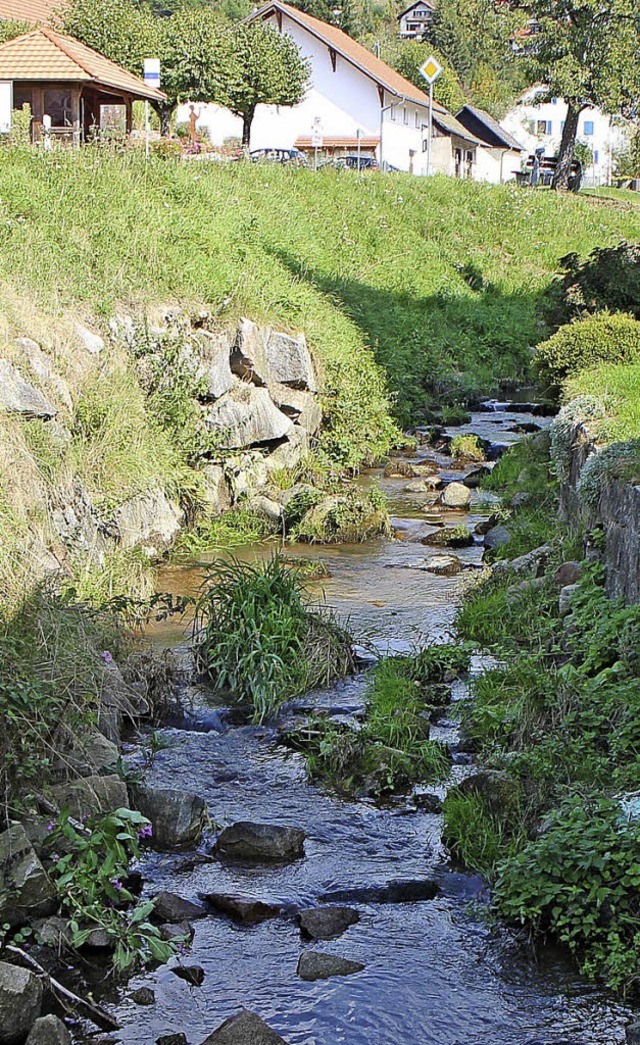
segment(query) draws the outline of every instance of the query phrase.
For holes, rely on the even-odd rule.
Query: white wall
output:
[[[497,184],[515,180],[515,172],[520,170],[522,154],[514,150],[503,150],[486,146],[477,150],[474,179],[481,182]]]
[[[560,146],[563,125],[567,111],[567,104],[561,99],[539,103],[537,99],[544,89],[538,87],[528,90],[502,120],[502,126],[507,130],[532,154],[538,146],[544,145],[546,156],[554,156]],[[594,154],[594,162],[585,172],[587,182],[594,184],[609,184],[611,177],[613,160],[612,153],[623,147],[628,139],[628,131],[626,125],[605,114],[597,108],[586,108],[580,115],[577,140],[588,145]],[[539,121],[545,121],[545,128],[538,130],[537,125]],[[591,128],[587,124],[593,124],[593,133],[587,133]]]
[[[252,127],[251,149],[270,148],[291,148],[298,137],[309,137],[316,126],[324,137],[355,137],[359,128],[366,137],[379,137],[381,132],[381,106],[378,84],[337,54],[334,72],[328,47],[284,14],[281,27],[292,36],[303,56],[310,60],[312,68],[309,88],[302,102],[293,107],[258,106]],[[427,107],[411,102],[399,102],[397,96],[385,93],[384,106],[393,104],[393,109],[382,113],[382,157],[378,149],[378,159],[408,172],[413,161],[414,174],[426,174],[426,155],[421,149],[428,117]],[[196,105],[196,112],[200,114],[199,125],[208,127],[213,144],[221,145],[226,137],[241,135],[241,121],[216,105]],[[177,120],[188,120],[189,106],[180,106]],[[441,171],[434,163],[434,172]]]

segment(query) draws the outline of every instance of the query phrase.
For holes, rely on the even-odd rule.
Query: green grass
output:
[[[535,309],[562,255],[640,235],[640,211],[583,197],[566,196],[438,178],[427,180],[400,175],[353,178],[328,169],[320,172],[238,164],[190,164],[156,160],[146,168],[137,155],[114,156],[89,150],[50,157],[14,150],[4,155],[0,176],[3,221],[0,231],[0,278],[26,284],[39,307],[52,311],[79,306],[105,317],[129,302],[147,303],[165,299],[206,304],[224,321],[241,313],[305,330],[323,365],[335,408],[334,449],[346,441],[338,422],[359,409],[374,443],[384,414],[383,387],[370,361],[373,352],[399,397],[401,419],[423,407],[426,385],[455,394],[469,387],[486,389],[494,378],[526,372],[529,347],[541,339]],[[470,266],[482,273],[482,289],[473,290],[464,277]]]
[[[564,398],[568,401],[577,397],[586,395],[593,396],[601,400],[605,408],[606,416],[602,421],[595,423],[595,430],[599,440],[609,442],[627,441],[640,438],[640,365],[606,364],[590,369],[584,370],[564,384]]]
[[[385,658],[372,669],[366,693],[367,711],[365,725],[358,731],[318,718],[290,736],[289,743],[305,752],[309,774],[342,793],[364,795],[377,798],[407,791],[414,784],[444,779],[449,769],[450,757],[443,745],[430,739],[430,715],[450,700],[448,682],[468,669],[469,653],[462,645],[431,646],[417,655]]]
[[[276,557],[254,564],[242,563],[237,560],[222,560],[211,565],[197,601],[194,625],[194,647],[198,669],[216,689],[228,688],[238,700],[250,705],[255,720],[261,722],[283,702],[348,673],[353,665],[350,637],[323,606],[311,608],[299,571],[291,571]]]

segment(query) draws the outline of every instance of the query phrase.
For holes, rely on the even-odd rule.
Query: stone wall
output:
[[[562,430],[563,411],[552,427],[556,464],[561,477],[561,518],[570,525],[602,530],[604,538],[601,554],[606,570],[606,591],[612,598],[622,598],[627,604],[640,603],[640,486],[617,477],[604,467],[592,476],[590,496],[586,497],[580,486],[588,462],[593,462],[593,455],[603,453],[604,447],[598,444],[588,421],[576,421]]]

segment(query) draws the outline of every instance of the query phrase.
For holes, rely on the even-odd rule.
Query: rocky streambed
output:
[[[231,1043],[287,1042],[291,1045],[609,1045],[623,1042],[630,1013],[601,990],[585,982],[561,953],[547,948],[535,956],[527,944],[482,917],[487,895],[482,880],[452,868],[442,847],[439,802],[447,788],[418,788],[413,796],[380,806],[369,800],[345,801],[308,781],[302,757],[281,744],[282,728],[319,710],[338,719],[361,716],[365,682],[361,673],[285,707],[278,722],[263,727],[234,723],[234,715],[203,688],[193,691],[182,722],[162,730],[162,745],[147,776],[147,785],[196,792],[205,802],[214,825],[196,853],[148,854],[142,865],[146,895],[168,892],[205,906],[183,912],[194,930],[190,953],[132,981],[119,997],[104,997],[122,1026],[109,1040],[125,1043],[186,1042],[196,1045],[244,1007],[266,1022],[274,1037],[249,1016],[210,1040]],[[472,466],[459,469],[448,455],[424,449],[405,459],[404,475],[366,476],[361,482],[379,481],[391,501],[395,538],[348,546],[287,548],[287,555],[321,558],[331,576],[316,585],[365,647],[382,652],[407,651],[448,635],[466,579],[482,565],[483,536],[455,549],[422,542],[448,527],[484,528],[492,506],[474,486],[467,506],[434,510],[428,474],[447,484],[462,481]],[[473,417],[469,428],[498,450],[544,420],[491,403],[489,409]],[[452,685],[452,703],[432,729],[432,736],[448,743],[454,756],[450,784],[473,772],[473,758],[459,738],[453,705],[467,694],[464,682]],[[202,576],[197,567],[167,569],[160,587],[183,595],[195,589]],[[160,645],[185,646],[184,629],[168,621],[158,626],[153,637]],[[432,569],[445,552],[457,561],[449,570]],[[243,558],[267,555],[273,550],[262,546],[242,550]],[[257,843],[250,827],[230,827],[248,823],[266,825]],[[199,971],[175,975],[178,965]],[[471,672],[482,672],[482,661],[475,659]]]

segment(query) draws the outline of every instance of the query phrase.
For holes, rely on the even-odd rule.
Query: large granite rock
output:
[[[105,344],[101,336],[92,331],[83,324],[76,322],[75,327],[76,332],[82,344],[88,353],[92,355],[98,355],[104,350]]]
[[[38,1018],[32,1026],[25,1045],[71,1045],[71,1036],[64,1023],[54,1015],[51,1014]]]
[[[258,388],[248,384],[242,384],[220,398],[205,412],[205,421],[208,428],[219,434],[222,449],[238,449],[277,441],[289,435],[293,429],[293,422],[275,406],[266,388]]]
[[[322,414],[319,404],[313,394],[281,384],[271,383],[268,388],[271,397],[276,406],[294,422],[311,434],[315,434],[321,426],[322,420]]]
[[[298,921],[303,934],[311,938],[326,940],[340,936],[350,926],[359,921],[359,913],[353,908],[341,906],[327,906],[323,907],[310,908],[301,912],[298,917]]]
[[[187,899],[168,891],[162,891],[154,897],[154,917],[163,922],[178,922],[195,920],[206,916],[207,911],[204,905]]]
[[[16,1045],[23,1042],[35,1020],[39,1017],[42,1003],[43,989],[40,979],[31,972],[0,960],[0,1045]]]
[[[73,734],[69,739],[69,746],[61,755],[59,761],[61,775],[94,776],[104,770],[110,770],[116,766],[120,753],[118,746],[112,741],[108,739],[95,727],[90,727],[79,734]]]
[[[200,1044],[203,1045],[288,1045],[284,1040],[255,1014],[247,1010],[244,1010],[223,1023]]]
[[[309,434],[297,425],[292,428],[287,437],[265,458],[265,464],[268,474],[280,469],[293,470],[302,462],[305,456],[309,451]]]
[[[281,333],[271,332],[266,342],[266,359],[270,380],[298,389],[312,392],[317,391],[318,385],[310,353],[303,334],[292,336]]]
[[[217,399],[233,388],[234,384],[234,376],[231,370],[230,359],[232,344],[232,338],[228,332],[216,333],[205,331],[199,331],[198,336],[201,358],[198,375],[205,389],[203,397]]]
[[[266,386],[270,379],[269,370],[266,354],[266,341],[269,332],[259,328],[255,323],[243,317],[238,324],[237,332],[230,359],[231,371],[237,376],[258,386]]]
[[[222,465],[208,464],[203,467],[201,474],[202,482],[202,500],[207,511],[211,514],[217,515],[228,510],[232,503],[231,492]]]
[[[303,980],[310,981],[329,978],[333,976],[345,976],[354,974],[363,970],[365,966],[361,963],[322,952],[311,951],[307,950],[302,953],[298,962],[297,973]]]
[[[193,793],[177,790],[156,788],[143,785],[130,785],[131,806],[139,811],[150,820],[153,830],[152,842],[155,848],[166,850],[194,848],[199,842],[208,819],[206,806],[202,798]]]
[[[485,535],[484,540],[485,548],[489,550],[496,550],[509,542],[511,538],[511,532],[504,526],[499,524],[488,531]]]
[[[6,360],[0,358],[0,413],[18,414],[28,418],[50,419],[56,416],[56,409],[39,390],[24,380],[14,365]]]
[[[68,383],[55,371],[52,358],[32,339],[27,337],[22,337],[14,339],[14,344],[19,349],[30,368],[39,380],[46,383],[56,394],[67,409],[72,410],[73,405]]]
[[[57,909],[57,900],[55,891],[22,825],[15,823],[0,835],[0,924],[7,923],[12,926],[24,924],[37,917],[51,914]]]
[[[222,831],[216,843],[216,850],[225,857],[235,859],[262,862],[289,862],[304,856],[305,832],[300,829],[268,824],[249,822],[237,822]]]
[[[467,508],[471,500],[471,494],[470,490],[464,483],[456,482],[451,482],[444,489],[441,496],[441,503],[448,508],[459,510]]]
[[[152,556],[171,546],[181,527],[184,514],[177,504],[171,502],[163,490],[158,487],[137,495],[120,505],[114,512],[109,523],[119,547],[124,549],[129,548],[140,547]]]
[[[71,816],[77,819],[85,819],[103,813],[114,812],[117,808],[128,808],[128,797],[126,783],[116,774],[103,776],[93,776],[54,786],[52,792],[55,801],[59,808],[68,810]]]

